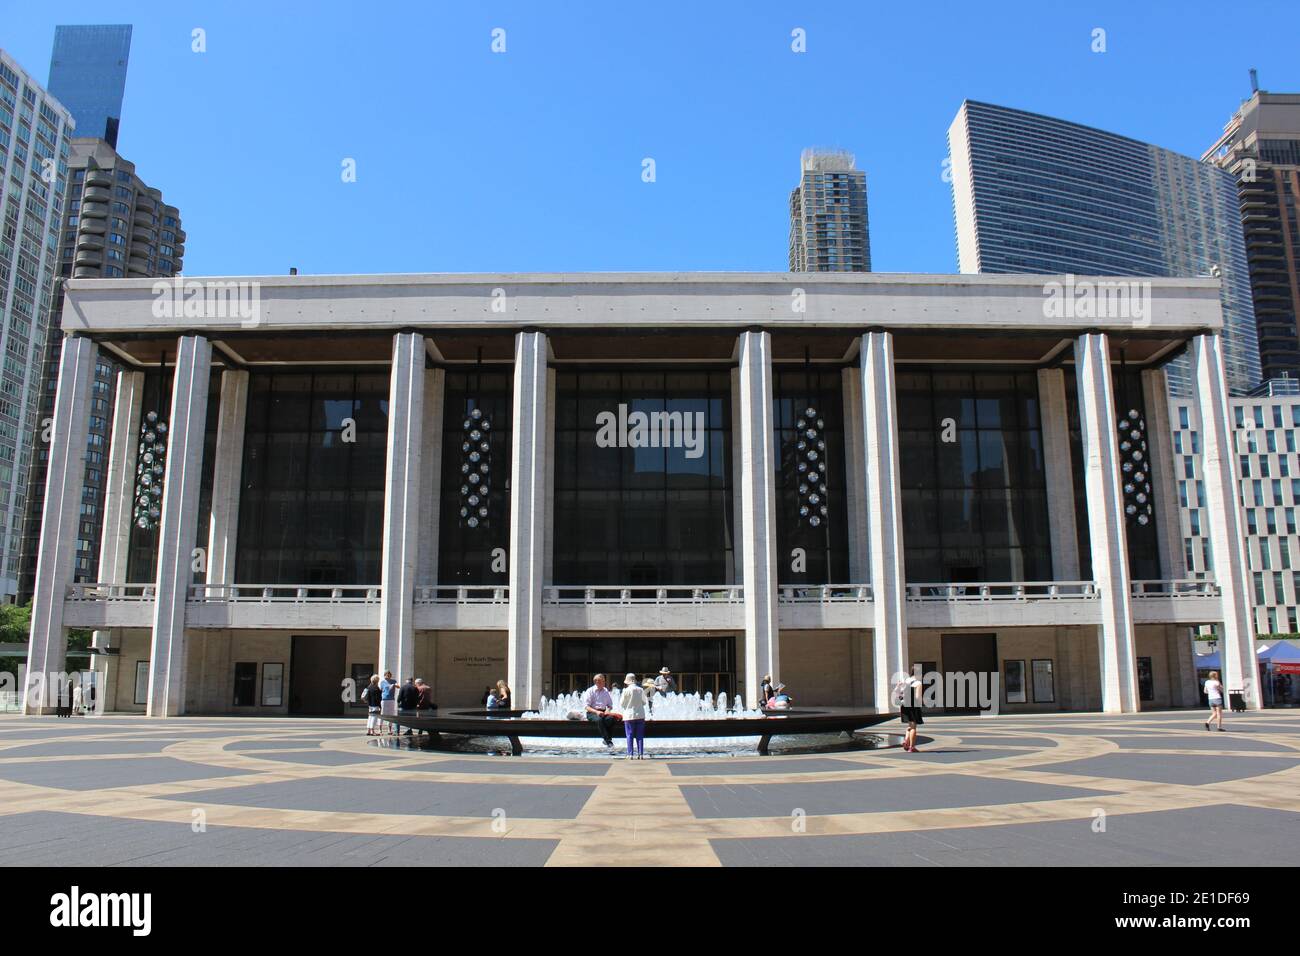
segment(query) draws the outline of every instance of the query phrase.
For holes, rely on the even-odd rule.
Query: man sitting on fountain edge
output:
[[[612,696],[606,688],[606,679],[604,674],[596,674],[593,679],[594,683],[584,694],[582,698],[586,719],[596,723],[598,731],[607,747],[612,747],[612,729],[618,726],[619,715],[612,713],[613,703]]]

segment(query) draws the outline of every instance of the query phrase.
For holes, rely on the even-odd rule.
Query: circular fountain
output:
[[[781,738],[783,752],[799,753],[840,749],[870,749],[892,745],[894,735],[862,735],[857,731],[895,718],[894,714],[878,714],[858,709],[832,707],[765,710],[746,708],[740,698],[730,701],[726,694],[655,694],[648,702],[645,734],[647,754],[665,756],[714,756],[750,753],[769,755],[773,738]],[[551,756],[579,756],[609,753],[594,722],[586,720],[581,693],[542,699],[534,710],[460,710],[384,718],[403,728],[418,732],[420,736],[375,738],[374,745],[489,753],[508,751],[517,756],[525,752],[523,741],[527,738],[529,752]]]

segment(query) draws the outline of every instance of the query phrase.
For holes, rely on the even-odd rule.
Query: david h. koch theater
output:
[[[340,687],[384,670],[429,681],[439,707],[479,705],[486,687],[504,677],[519,708],[588,684],[593,673],[673,671],[681,690],[757,696],[763,674],[786,684],[797,703],[891,710],[890,679],[904,668],[999,675],[1000,711],[1135,710],[1197,703],[1190,629],[1219,628],[1225,683],[1255,700],[1245,569],[1227,416],[1217,279],[1150,279],[1144,309],[1114,308],[1115,296],[1072,298],[1097,280],[1039,276],[784,274],[317,275],[229,279],[68,281],[28,674],[66,671],[69,630],[93,630],[93,667],[106,710],[155,714],[354,714]],[[1164,365],[1186,355],[1202,426],[1204,474],[1174,475]],[[1177,481],[1203,481],[1214,574],[1189,579],[1179,525]],[[73,579],[87,468],[103,468],[107,492],[96,583]],[[119,362],[109,448],[87,458],[96,357]]]

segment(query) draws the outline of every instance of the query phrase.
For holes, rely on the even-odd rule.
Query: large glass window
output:
[[[900,463],[907,579],[916,582],[963,582],[1044,580],[1051,577],[1045,484],[1036,376],[1032,373],[932,370],[900,370],[897,375]]]
[[[447,372],[445,377],[438,572],[439,584],[458,585],[505,584],[508,578],[509,518],[509,484],[511,472],[512,404],[512,372]],[[480,484],[469,481],[478,468],[487,463],[486,481]],[[490,446],[486,453],[481,450],[483,440]],[[469,455],[478,454],[478,459],[471,461]],[[486,486],[487,495],[479,493]]]
[[[253,372],[250,377],[237,554],[237,582],[273,584],[379,584],[380,578],[389,384],[388,374],[344,371],[279,373]]]
[[[562,585],[592,584],[665,585],[733,583],[734,577],[730,377],[729,371],[607,370],[557,373],[554,544],[554,581]]]
[[[777,479],[778,580],[782,583],[849,583],[848,552],[848,519],[841,372],[806,370],[777,371],[774,376],[774,409]],[[826,466],[825,472],[812,473],[822,461]],[[796,563],[795,548],[802,551],[802,560]],[[809,451],[818,453],[816,460],[808,460]]]

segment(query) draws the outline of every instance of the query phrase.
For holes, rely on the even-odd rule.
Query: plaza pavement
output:
[[[427,753],[373,749],[357,720],[102,717],[74,718],[0,716],[0,865],[481,865],[868,865],[872,866],[1035,865],[1204,866],[1208,859],[1243,865],[1293,865],[1300,860],[1300,715],[1300,710],[1228,715],[1225,734],[1205,731],[1200,710],[1123,715],[1071,714],[926,718],[922,753],[890,750],[792,756],[674,759],[574,759]],[[874,729],[897,733],[896,720]]]

